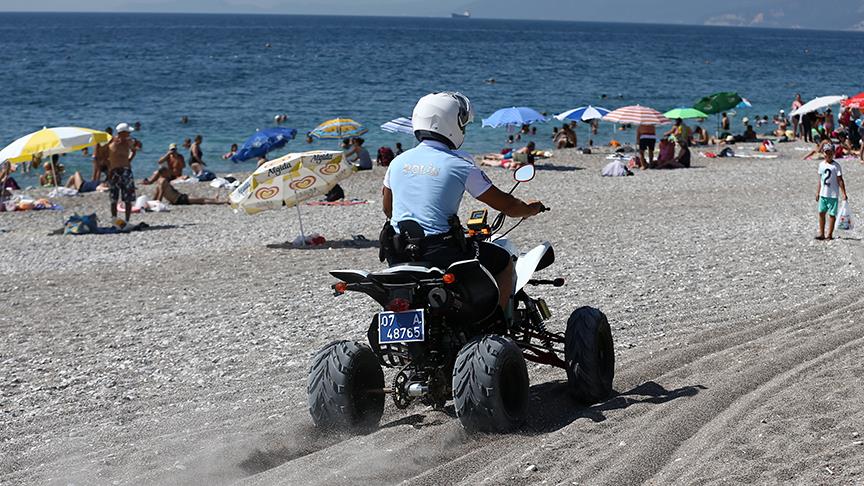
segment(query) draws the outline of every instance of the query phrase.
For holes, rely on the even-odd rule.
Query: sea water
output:
[[[122,122],[141,122],[142,130],[134,135],[144,144],[133,165],[139,178],[149,174],[169,145],[202,134],[206,162],[217,172],[249,170],[255,162],[237,165],[220,159],[231,143],[240,143],[257,129],[275,125],[274,115],[288,114],[285,126],[297,128],[300,135],[284,150],[337,149],[337,141],[304,142],[303,135],[325,119],[348,116],[368,126],[366,147],[374,154],[379,146],[401,142],[406,149],[414,144],[411,136],[384,133],[378,125],[398,116],[410,116],[415,100],[430,91],[459,90],[471,98],[478,116],[467,132],[465,148],[474,153],[501,150],[509,133],[506,129],[481,128],[481,119],[503,107],[527,105],[550,115],[588,104],[612,109],[637,103],[662,110],[691,105],[700,97],[718,91],[737,91],[752,102],[753,109],[737,109],[733,129],[740,129],[741,116],[771,115],[788,108],[797,91],[807,100],[821,95],[854,94],[862,90],[857,64],[864,58],[864,37],[861,33],[687,26],[462,19],[260,15],[52,14],[0,14],[0,146],[44,126],[74,125],[100,129]],[[603,122],[594,143],[607,143],[611,136],[626,142],[635,137],[632,132],[614,132],[615,126]],[[551,147],[552,122],[538,125],[535,139],[541,149]],[[75,153],[62,159],[68,169],[90,171],[89,159]],[[588,126],[579,126],[580,146],[586,142]]]

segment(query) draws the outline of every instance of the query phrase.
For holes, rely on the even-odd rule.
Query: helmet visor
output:
[[[473,111],[470,102],[467,97],[458,92],[450,94],[459,104],[458,121],[458,125],[464,134],[466,126],[473,121]]]

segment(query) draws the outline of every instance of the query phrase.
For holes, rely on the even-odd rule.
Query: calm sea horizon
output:
[[[637,103],[662,110],[691,105],[702,96],[718,91],[737,91],[752,102],[753,108],[736,110],[737,117],[775,114],[780,109],[788,109],[796,91],[806,100],[821,95],[855,94],[862,90],[846,66],[864,55],[861,32],[660,25],[473,19],[265,15],[183,14],[0,13],[0,65],[3,69],[0,145],[46,126],[75,125],[101,129],[123,122],[143,124],[136,136],[145,144],[134,165],[138,179],[149,173],[168,144],[203,134],[205,159],[218,172],[250,170],[252,162],[238,165],[220,160],[231,143],[240,143],[257,129],[275,125],[273,116],[287,114],[285,126],[296,128],[300,135],[281,152],[337,148],[333,140],[306,145],[302,135],[330,117],[351,117],[367,126],[366,146],[373,154],[380,145],[412,147],[413,137],[384,133],[378,126],[397,116],[409,116],[416,100],[429,91],[458,90],[470,97],[479,114],[467,135],[465,149],[475,153],[500,150],[509,134],[505,129],[481,128],[481,119],[506,106],[529,106],[551,115],[586,104],[612,109]],[[541,148],[551,148],[551,127],[560,122],[539,124],[535,140]],[[77,169],[89,173],[89,161],[76,154],[64,157],[68,175]],[[607,143],[613,132],[613,125],[603,123],[595,143]],[[579,126],[580,145],[587,137],[587,127]],[[614,134],[619,140],[630,141],[632,132]],[[179,123],[182,116],[189,116],[189,124]]]

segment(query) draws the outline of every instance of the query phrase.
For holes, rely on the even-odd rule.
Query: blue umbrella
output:
[[[400,117],[383,124],[380,127],[383,131],[391,133],[400,133],[412,135],[414,132],[411,118],[404,117]]]
[[[281,148],[290,140],[296,138],[297,130],[293,128],[287,128],[275,127],[260,130],[247,139],[231,159],[235,162],[240,162],[263,156],[272,151]]]
[[[601,119],[611,111],[601,107],[595,107],[591,105],[588,105],[564,112],[555,116],[556,119],[560,120],[589,121],[597,119]]]
[[[482,127],[519,126],[541,121],[544,122],[547,120],[542,114],[528,107],[513,107],[498,110],[489,117],[482,120]]]

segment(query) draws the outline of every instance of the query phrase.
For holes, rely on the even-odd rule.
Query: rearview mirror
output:
[[[514,179],[518,182],[527,182],[533,179],[535,175],[535,167],[530,164],[521,167],[514,172]]]

